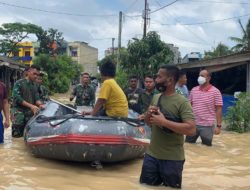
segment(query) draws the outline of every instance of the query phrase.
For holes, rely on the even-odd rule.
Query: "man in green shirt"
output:
[[[40,100],[36,83],[36,81],[40,71],[39,67],[35,65],[33,65],[28,69],[26,78],[21,79],[16,82],[13,88],[12,96],[13,100],[13,103],[11,107],[10,114],[11,112],[12,130],[12,136],[15,137],[22,137],[23,135],[24,130],[25,126],[31,117],[44,107],[43,103]]]
[[[176,66],[170,65],[162,65],[157,73],[156,84],[156,89],[161,93],[154,96],[151,105],[146,113],[145,118],[146,123],[152,127],[151,141],[148,149],[145,155],[140,178],[140,182],[150,185],[158,185],[162,184],[166,186],[177,188],[181,188],[183,167],[185,159],[184,154],[184,135],[195,134],[195,123],[191,105],[186,98],[175,92],[175,85],[178,79],[179,70]]]
[[[147,75],[144,80],[144,84],[145,88],[139,97],[139,101],[138,101],[141,108],[140,109],[142,114],[137,117],[141,120],[145,119],[144,118],[144,114],[147,110],[151,102],[153,97],[157,92],[155,89],[155,84],[154,77],[150,75]]]
[[[72,101],[76,96],[75,105],[76,106],[93,106],[95,102],[95,92],[93,88],[90,84],[90,77],[89,73],[85,73],[81,74],[81,83],[77,85],[76,86],[73,90],[72,94],[71,92],[70,101]]]

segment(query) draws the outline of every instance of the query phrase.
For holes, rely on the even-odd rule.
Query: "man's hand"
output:
[[[6,120],[4,123],[4,127],[7,128],[11,125],[10,124],[9,120]]]
[[[142,114],[138,116],[139,121],[140,120],[144,120],[145,118],[145,114]]]
[[[158,113],[159,108],[156,106],[149,106],[148,110],[147,111],[144,115],[146,116],[144,116],[144,120],[148,125],[152,125],[150,123],[150,118],[151,118],[153,113]]]
[[[153,113],[151,117],[150,116],[150,121],[149,121],[151,125],[162,126],[164,125],[165,120],[166,120],[164,115],[159,111],[161,110],[156,111],[158,112]]]
[[[68,100],[72,101],[74,98],[74,96],[70,96],[70,99]]]
[[[39,107],[39,109],[43,110],[44,108],[45,110],[45,104],[40,104]]]
[[[81,114],[84,115],[92,115],[92,112],[88,111],[82,111]]]
[[[34,115],[39,111],[39,107],[38,107],[34,105],[33,104],[30,108]]]
[[[216,127],[214,131],[215,136],[216,135],[219,135],[221,132],[221,127]]]

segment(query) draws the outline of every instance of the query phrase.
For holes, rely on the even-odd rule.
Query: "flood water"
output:
[[[12,139],[10,128],[5,131],[5,143],[0,145],[0,190],[79,190],[147,190],[152,189],[159,190],[172,189],[161,186],[155,187],[141,185],[138,181],[141,169],[142,159],[140,159],[113,164],[104,164],[103,169],[98,170],[85,163],[76,163],[59,161],[37,158],[30,154],[25,146],[23,139]],[[215,136],[212,147],[202,146],[199,140],[197,144],[185,144],[186,160],[183,175],[183,185],[182,189],[187,190],[250,190],[250,134],[240,134],[226,131],[222,131],[221,135]],[[56,96],[55,99],[62,102],[69,103],[65,96]]]
[[[22,139],[12,139],[10,133],[11,129],[7,129],[5,133],[5,143],[0,146],[0,189],[7,190],[53,190],[57,189],[64,190],[73,190],[77,189],[86,190],[121,190],[168,189],[172,188],[160,187],[151,187],[139,184],[138,180],[140,173],[142,163],[142,159],[113,164],[105,164],[103,169],[99,170],[92,168],[89,164],[81,163],[74,163],[43,159],[34,157],[28,152]],[[185,144],[186,154],[186,159],[183,177],[183,189],[194,190],[210,190],[219,189],[228,190],[226,189],[234,190],[238,189],[245,190],[250,190],[250,134],[240,134],[225,131],[220,135],[215,137],[213,147],[202,146],[199,141],[196,145]]]

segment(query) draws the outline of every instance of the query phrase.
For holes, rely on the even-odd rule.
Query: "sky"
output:
[[[62,32],[66,41],[82,41],[86,42],[93,47],[98,48],[98,59],[104,58],[104,51],[112,46],[112,38],[115,38],[115,47],[118,43],[119,11],[122,11],[123,15],[121,43],[123,47],[127,46],[129,40],[133,38],[142,38],[143,30],[143,25],[142,14],[144,7],[144,0],[0,0],[0,24],[13,22],[30,23],[38,25],[45,29],[52,28],[57,29]],[[244,28],[250,16],[250,2],[246,0],[151,0],[147,0],[149,8],[151,11],[149,15],[150,19],[147,31],[156,31],[160,36],[162,41],[173,44],[179,48],[182,57],[191,52],[201,52],[213,50],[220,42],[231,47],[236,44],[230,40],[229,37],[242,37],[242,32],[237,19],[241,19]],[[33,40],[32,38],[25,41]]]

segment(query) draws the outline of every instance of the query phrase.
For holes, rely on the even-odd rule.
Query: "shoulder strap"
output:
[[[178,122],[182,122],[181,118],[177,117],[172,114],[161,105],[161,102],[162,94],[160,94],[157,101],[157,106],[158,106],[160,110],[163,114],[165,118],[171,121]],[[164,127],[164,129],[162,126],[162,130],[165,132],[170,133],[174,133],[173,131],[169,129]]]

